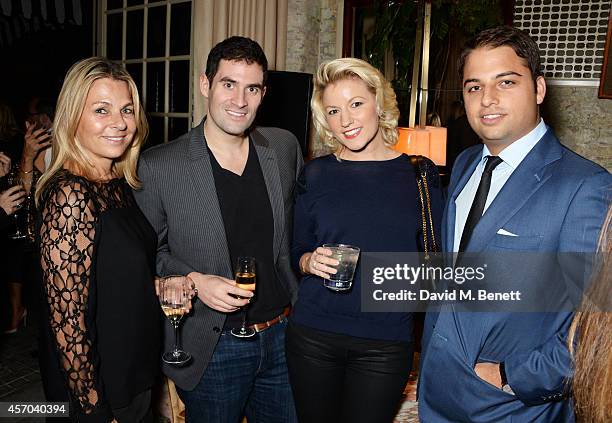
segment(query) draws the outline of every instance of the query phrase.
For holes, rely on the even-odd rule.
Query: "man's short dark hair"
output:
[[[542,75],[539,49],[536,43],[527,32],[508,26],[500,26],[485,30],[479,33],[465,44],[458,61],[458,69],[460,80],[464,78],[463,72],[467,58],[472,51],[479,48],[487,48],[491,49],[506,46],[512,48],[517,56],[523,58],[526,62],[531,74],[534,84],[538,77]]]
[[[215,45],[211,50],[208,56],[205,74],[211,84],[218,70],[219,64],[221,60],[234,61],[243,61],[249,64],[255,63],[261,66],[263,73],[263,82],[265,86],[267,76],[268,64],[265,54],[260,45],[255,41],[246,37],[236,36],[232,36]]]

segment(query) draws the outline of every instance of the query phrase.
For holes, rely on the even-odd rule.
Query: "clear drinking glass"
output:
[[[179,366],[186,363],[191,359],[191,355],[187,352],[183,351],[180,346],[179,329],[180,322],[187,309],[188,305],[191,300],[190,292],[192,284],[186,276],[178,276],[174,275],[165,277],[159,279],[159,297],[162,309],[174,328],[175,339],[173,351],[163,353],[162,359],[165,363]]]
[[[335,267],[337,271],[335,274],[331,274],[329,279],[324,279],[324,286],[335,291],[345,291],[351,288],[357,263],[359,258],[360,250],[358,247],[344,244],[337,244],[329,243],[322,246],[332,251],[331,258],[338,260],[339,264]]]
[[[248,290],[255,293],[256,285],[256,271],[255,258],[248,256],[246,257],[238,257],[235,273],[236,286],[242,289]],[[243,308],[244,311],[242,325],[240,328],[234,328],[230,331],[232,335],[241,338],[245,338],[254,336],[256,332],[253,328],[247,328],[246,324],[249,302]],[[250,298],[250,302],[254,301],[254,296]],[[237,298],[241,299],[244,297],[234,296]]]
[[[17,209],[12,215],[14,219],[15,225],[15,231],[8,236],[12,239],[22,239],[26,238],[27,234],[22,230],[21,225],[20,213],[21,203],[17,208]],[[9,188],[16,186],[24,187],[18,166],[13,166],[11,170],[7,175],[7,181]]]

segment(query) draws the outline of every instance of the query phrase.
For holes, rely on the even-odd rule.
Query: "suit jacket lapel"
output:
[[[273,252],[275,261],[279,253],[280,245],[282,237],[284,231],[285,219],[282,188],[277,160],[275,152],[269,145],[268,140],[261,135],[257,130],[252,130],[251,135],[257,153],[264,178],[272,210],[274,223]]]
[[[464,168],[456,167],[452,170],[454,174],[460,175],[458,180],[454,186],[452,182],[449,190],[450,194],[444,215],[443,222],[445,222],[443,229],[443,236],[446,252],[452,252],[454,247],[455,220],[456,218],[456,208],[455,201],[469,180],[476,168],[482,155],[482,146],[479,148],[475,148],[473,152],[470,152],[464,161],[465,165],[462,167]]]
[[[510,218],[526,204],[533,195],[551,176],[548,165],[561,158],[562,148],[550,129],[528,154],[515,170],[500,191],[474,229],[470,242],[467,247],[466,251],[482,251],[497,232],[501,228],[507,223]]]
[[[211,237],[217,241],[216,249],[217,247],[226,258],[224,266],[226,271],[226,276],[233,278],[232,273],[232,269],[223,219],[220,208],[210,160],[209,152],[204,137],[203,127],[204,119],[197,127],[192,129],[190,133],[190,141],[188,145],[189,172],[196,194],[200,198],[203,205],[206,209],[205,215],[207,220],[205,223],[207,232],[211,234]]]

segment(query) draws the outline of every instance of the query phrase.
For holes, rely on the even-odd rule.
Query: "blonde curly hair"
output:
[[[324,90],[330,85],[344,79],[357,78],[363,81],[370,92],[376,96],[376,105],[379,121],[379,126],[385,145],[389,146],[396,145],[398,136],[397,129],[399,111],[395,93],[391,85],[384,77],[381,72],[365,61],[354,58],[342,58],[322,63],[319,67],[314,77],[314,89],[311,104],[313,116],[313,123],[316,131],[323,144],[336,152],[341,145],[334,136],[327,122],[326,115],[322,101]]]

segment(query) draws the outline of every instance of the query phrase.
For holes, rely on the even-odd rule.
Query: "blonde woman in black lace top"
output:
[[[103,58],[89,58],[75,64],[68,72],[58,100],[54,126],[53,155],[51,164],[38,183],[36,197],[41,214],[40,245],[43,284],[47,314],[42,333],[41,368],[46,396],[49,401],[70,401],[70,419],[82,422],[128,422],[151,421],[150,392],[156,376],[159,357],[159,308],[154,289],[156,235],[134,202],[131,189],[140,186],[136,174],[136,164],[140,148],[147,133],[146,121],[133,80],[122,67]]]

